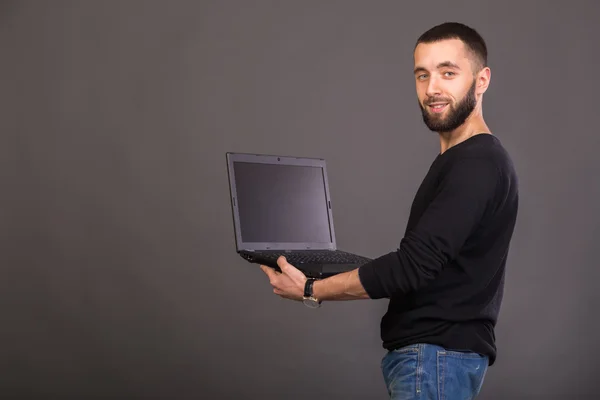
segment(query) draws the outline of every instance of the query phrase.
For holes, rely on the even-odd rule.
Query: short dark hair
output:
[[[456,22],[445,22],[430,29],[421,35],[418,39],[415,48],[421,43],[431,43],[443,40],[452,39],[458,39],[462,41],[475,57],[475,63],[478,70],[487,67],[487,47],[485,42],[481,35],[474,29],[464,24]]]

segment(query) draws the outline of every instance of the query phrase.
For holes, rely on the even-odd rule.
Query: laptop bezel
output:
[[[234,152],[226,152],[228,178],[230,193],[230,200],[233,216],[235,238],[237,251],[288,250],[337,250],[332,210],[326,162],[324,159],[317,158],[262,154],[257,154]],[[297,242],[292,243],[262,242],[243,242],[241,235],[240,218],[239,213],[234,167],[234,162],[244,162],[270,164],[278,164],[304,166],[318,167],[322,169],[326,202],[326,206],[331,237],[331,242],[305,242],[301,243]]]

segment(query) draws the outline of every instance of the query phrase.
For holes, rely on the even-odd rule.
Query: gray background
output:
[[[598,377],[598,253],[594,249],[599,237],[598,124],[600,6],[591,0],[562,2],[391,1],[4,1],[0,4],[2,172],[2,235],[0,394],[5,398],[386,399],[379,367],[382,354],[378,325],[386,301],[330,303],[317,311],[275,297],[263,273],[235,255],[225,160],[225,151],[273,153],[327,158],[339,247],[375,257],[398,247],[413,195],[440,146],[437,138],[421,122],[411,70],[413,43],[422,32],[441,21],[458,20],[477,28],[489,43],[492,80],[484,101],[485,119],[512,154],[521,179],[521,210],[509,260],[505,298],[497,329],[498,361],[487,375],[481,399],[586,399]]]

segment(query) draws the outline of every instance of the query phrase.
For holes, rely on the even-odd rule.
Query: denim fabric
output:
[[[475,353],[468,352],[450,351],[439,346],[427,344],[416,344],[388,352],[383,358],[381,365],[385,383],[392,400],[410,400],[414,399],[425,400],[466,400],[473,399],[479,394],[488,366],[488,357]]]

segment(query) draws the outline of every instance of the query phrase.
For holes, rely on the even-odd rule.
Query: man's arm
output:
[[[408,231],[397,250],[384,255],[361,267],[357,273],[365,289],[373,299],[385,298],[417,291],[426,286],[437,277],[447,263],[457,257],[468,238],[479,226],[483,218],[493,207],[500,174],[492,160],[481,157],[461,159],[447,171],[439,185],[436,195],[428,205],[415,227]]]
[[[358,269],[315,281],[313,287],[313,295],[320,300],[346,300],[369,299],[362,285],[358,276]],[[292,265],[288,263],[284,256],[278,258],[277,263],[282,272],[277,272],[272,268],[261,264],[261,268],[269,278],[274,293],[284,298],[298,301],[302,299],[307,278],[302,272]]]
[[[370,299],[360,280],[359,273],[358,275],[359,270],[357,269],[350,271],[335,275],[322,280],[315,281],[313,288],[314,297],[322,301],[351,300]]]
[[[420,289],[436,278],[446,264],[458,255],[464,243],[470,235],[475,230],[494,199],[499,174],[492,162],[483,158],[469,158],[461,161],[446,173],[436,195],[420,218],[418,223],[401,241],[399,248],[373,260],[357,269],[314,282],[313,291],[316,298],[323,301],[332,300],[348,300],[388,298],[398,294],[405,294]],[[272,269],[263,266],[263,270],[269,277],[275,293],[283,297],[297,300],[301,299],[306,278],[301,272],[286,262],[283,258],[278,263],[283,273],[275,273]]]
[[[407,233],[397,250],[381,256],[355,270],[315,282],[314,287],[315,298],[323,300],[344,300],[388,298],[397,294],[403,294],[420,289],[436,278],[445,265],[458,255],[465,241],[476,228],[493,201],[498,181],[499,173],[492,162],[483,158],[468,158],[460,161],[447,172],[437,194],[421,217],[416,227]]]

